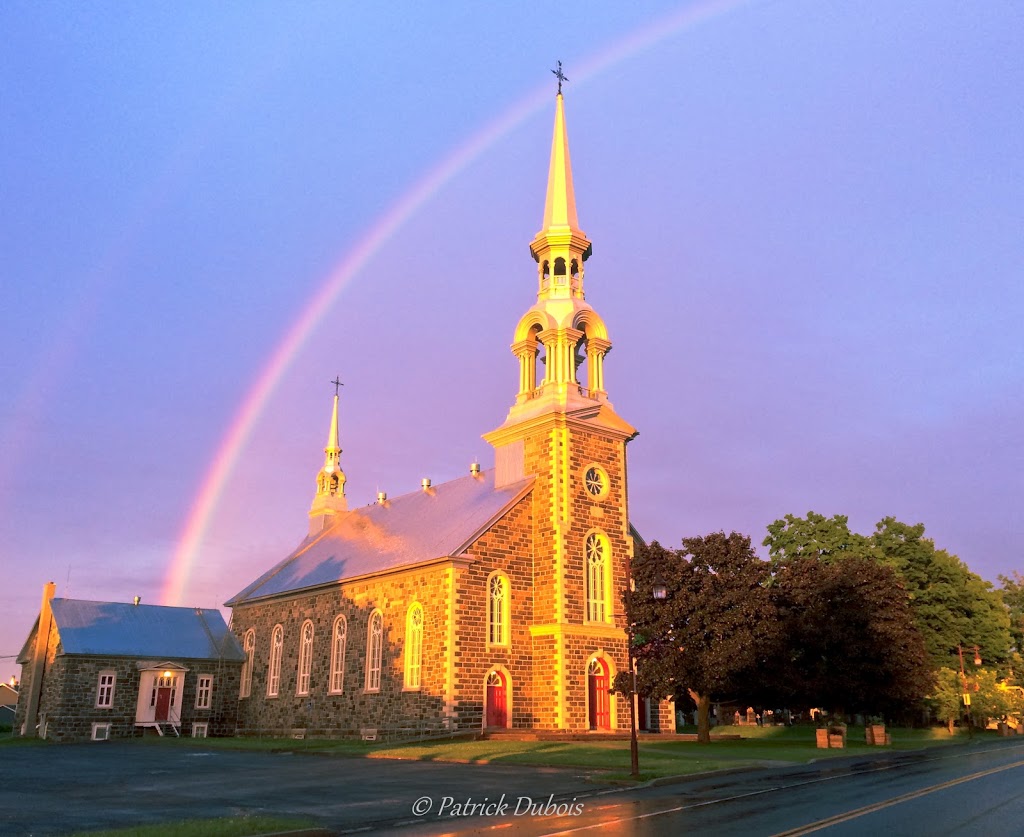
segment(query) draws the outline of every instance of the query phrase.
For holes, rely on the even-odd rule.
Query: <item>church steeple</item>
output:
[[[342,451],[339,440],[338,419],[339,387],[343,384],[337,379],[333,382],[336,388],[327,442],[324,449],[325,457],[324,464],[317,475],[316,492],[309,514],[310,520],[310,535],[315,534],[327,528],[332,518],[340,512],[347,512],[347,502],[345,496],[346,477],[340,465],[340,455]]]
[[[563,96],[560,88],[555,101],[555,116],[542,227],[530,242],[530,251],[538,266],[538,289],[536,302],[519,321],[511,348],[519,363],[519,385],[515,400],[502,426],[483,437],[496,448],[500,474],[506,471],[501,464],[512,455],[510,444],[535,421],[551,415],[572,416],[628,440],[637,432],[615,413],[604,385],[604,359],[612,346],[604,321],[584,298],[583,262],[592,254],[592,244],[579,226],[570,157]],[[520,464],[507,469],[509,476],[522,472]],[[559,83],[566,80],[558,68]]]

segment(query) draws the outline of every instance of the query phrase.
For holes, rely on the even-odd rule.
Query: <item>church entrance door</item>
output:
[[[609,691],[610,685],[607,665],[602,660],[594,659],[588,666],[588,678],[589,728],[595,730],[605,730],[610,729],[610,704]]]
[[[488,674],[486,685],[486,727],[507,728],[507,687],[504,675],[497,671],[493,671]]]

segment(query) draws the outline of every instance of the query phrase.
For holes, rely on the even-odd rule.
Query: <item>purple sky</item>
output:
[[[217,606],[282,557],[304,535],[337,373],[343,377],[342,454],[351,505],[416,490],[423,476],[442,482],[494,457],[479,435],[501,424],[518,386],[511,330],[535,297],[535,268],[526,246],[540,225],[555,91],[549,69],[561,58],[580,223],[595,245],[587,273],[588,301],[605,317],[613,342],[605,382],[618,412],[641,431],[630,447],[631,518],[644,536],[675,546],[680,537],[733,528],[762,541],[767,523],[787,513],[843,513],[864,533],[886,514],[926,525],[931,536],[987,578],[1023,568],[1024,289],[1024,5],[1008,2],[819,3],[809,2],[642,4],[403,4],[381,13],[375,4],[255,4],[3,3],[0,63],[0,515],[0,677],[9,677],[48,579],[73,598],[156,601],[198,490],[242,402],[294,320],[334,269],[431,167],[542,84],[553,97],[440,189],[346,287],[274,392],[214,513],[181,604]],[[572,76],[635,33],[686,7],[714,13],[587,77]]]

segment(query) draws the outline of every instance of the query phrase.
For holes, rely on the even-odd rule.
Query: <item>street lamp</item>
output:
[[[963,648],[961,644],[957,645],[958,652],[963,691],[962,695],[964,708],[967,713],[967,722],[969,735],[973,736],[973,723],[970,711],[970,696],[967,687],[967,683],[963,657]],[[982,664],[979,646],[974,645],[974,665],[979,668]]]
[[[632,597],[634,590],[634,581],[631,563],[630,568],[630,575],[626,590],[628,654],[628,663],[631,675],[630,712],[630,735],[631,777],[635,779],[639,778],[638,744],[637,731],[637,703],[638,699],[636,675],[636,662],[634,654],[634,640],[635,636],[633,620]],[[667,597],[667,587],[660,579],[656,579],[652,588],[652,595],[655,600],[662,601]]]

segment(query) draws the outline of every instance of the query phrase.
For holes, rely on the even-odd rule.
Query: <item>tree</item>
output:
[[[1015,650],[1018,654],[1024,654],[1024,576],[1014,571],[1012,578],[1001,575],[997,577],[1002,584],[1000,592],[1010,620],[1009,630]]]
[[[789,514],[768,526],[768,535],[762,544],[768,547],[773,564],[791,563],[795,558],[813,558],[830,561],[855,555],[862,556],[870,554],[870,540],[849,530],[847,516],[835,515],[831,519],[809,510],[805,519]]]
[[[926,697],[925,702],[935,717],[946,724],[950,735],[954,734],[954,722],[961,717],[964,682],[959,672],[942,666],[935,674],[935,685],[932,692]]]
[[[638,684],[644,693],[662,697],[688,694],[698,709],[698,742],[710,742],[709,710],[711,702],[734,695],[751,673],[761,669],[773,644],[772,634],[777,623],[766,585],[770,574],[766,563],[757,558],[746,535],[720,532],[682,540],[682,550],[668,550],[656,542],[639,549],[632,566],[634,593],[626,595],[627,613],[634,626]],[[656,584],[665,584],[668,596],[662,601],[655,600],[650,592]],[[628,691],[628,686],[620,677],[616,684],[617,691]]]
[[[986,663],[1003,664],[1008,660],[1011,644],[1009,617],[998,592],[989,583],[975,574],[957,557],[935,547],[934,542],[924,536],[924,524],[908,525],[887,516],[877,524],[871,543],[878,558],[898,571],[909,594],[918,627],[922,634],[932,666],[949,665],[956,658],[958,646],[972,648],[977,645]]]
[[[906,594],[895,571],[869,556],[850,552],[840,560],[804,551],[800,556],[776,560],[771,592],[780,618],[781,640],[776,655],[774,686],[780,701],[827,708],[841,714],[846,710],[888,714],[924,697],[933,686],[922,639],[916,627]]]
[[[967,690],[971,697],[970,714],[974,725],[984,727],[989,720],[1001,721],[1019,713],[1024,707],[1019,691],[1012,689],[998,680],[997,671],[982,668],[967,677]]]

